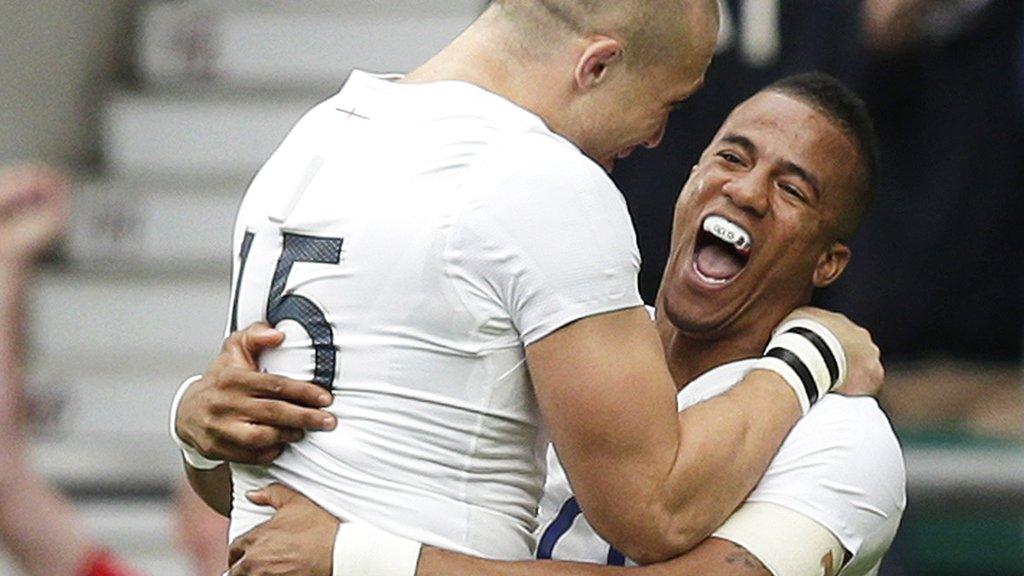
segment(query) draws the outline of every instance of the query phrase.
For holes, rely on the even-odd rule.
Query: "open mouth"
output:
[[[697,236],[693,261],[693,267],[698,276],[706,283],[714,285],[724,285],[733,281],[742,273],[749,261],[752,247],[750,234],[739,225],[721,216],[711,215],[704,220]]]

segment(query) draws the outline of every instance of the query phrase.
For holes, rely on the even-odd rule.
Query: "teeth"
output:
[[[735,246],[737,250],[743,254],[748,254],[751,249],[751,242],[749,234],[742,228],[736,224],[720,216],[713,215],[706,218],[703,223],[703,230],[709,233],[723,241]]]

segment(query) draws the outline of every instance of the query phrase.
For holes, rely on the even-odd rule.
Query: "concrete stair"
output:
[[[337,2],[171,2],[151,4],[143,14],[140,24],[139,66],[146,81],[159,84],[189,78],[233,85],[260,86],[275,85],[338,86],[352,68],[384,72],[407,72],[425,61],[457,35],[479,14],[485,4],[482,0],[362,1],[345,0]]]
[[[65,247],[67,255],[76,267],[85,269],[160,270],[194,271],[198,269],[230,274],[232,232],[234,215],[249,182],[250,176],[222,176],[204,179],[139,174],[110,180],[103,179],[86,182],[74,194],[71,224]]]
[[[277,147],[297,120],[309,109],[331,94],[314,95],[276,92],[236,94],[206,90],[194,91],[179,90],[156,94],[119,93],[111,97],[105,111],[102,131],[104,156],[110,172],[119,175],[149,173],[210,177],[255,172]]]

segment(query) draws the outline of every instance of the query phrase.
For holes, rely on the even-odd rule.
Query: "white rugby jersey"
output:
[[[872,398],[829,394],[815,405],[795,426],[747,501],[777,504],[806,516],[829,530],[852,556],[841,572],[840,576],[862,576],[875,574],[895,535],[906,504],[904,463],[900,447],[887,418]],[[596,534],[581,512],[553,449],[548,454],[549,475],[541,507],[542,528],[539,532],[537,558],[619,565],[633,564]],[[680,410],[725,392],[744,377],[757,360],[745,360],[720,366],[698,377],[678,394]]]
[[[268,468],[233,466],[235,492],[231,539],[269,518],[271,510],[254,507],[243,493],[272,481],[297,488],[335,516],[368,522],[396,534],[448,549],[495,558],[520,559],[532,556],[537,509],[544,481],[546,443],[525,362],[524,346],[581,317],[642,305],[637,286],[639,253],[624,199],[601,168],[531,113],[483,89],[457,80],[414,85],[355,71],[341,91],[302,118],[253,181],[239,211],[235,233],[235,327],[265,319],[286,333],[285,345],[261,356],[262,369],[333,389],[337,430],[306,435]]]

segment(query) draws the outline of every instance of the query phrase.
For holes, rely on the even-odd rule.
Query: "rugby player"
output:
[[[876,152],[869,116],[858,98],[830,76],[809,74],[782,79],[735,108],[700,159],[677,202],[671,254],[658,302],[657,324],[669,364],[678,381],[690,381],[677,395],[681,410],[725,392],[755,365],[779,320],[809,300],[813,289],[832,284],[843,271],[851,255],[846,244],[870,201]],[[675,560],[625,572],[639,576],[673,575],[858,576],[874,574],[898,527],[905,505],[905,473],[900,448],[887,419],[874,399],[828,395],[797,424],[745,503],[709,539]],[[332,538],[317,535],[331,533],[338,522],[300,496],[276,485],[252,498],[279,508],[279,516],[236,541],[231,554],[246,564],[231,571],[230,575],[257,574],[272,562],[280,574],[328,575],[316,567],[330,564]],[[541,508],[543,528],[538,532],[537,558],[625,566],[627,558],[599,537],[581,512],[553,449],[548,456],[550,471]],[[619,574],[623,569],[548,562],[501,563],[425,548],[418,566],[417,576],[558,576]],[[299,565],[289,566],[278,550],[291,550]],[[381,554],[379,550],[348,550],[348,556]],[[362,541],[347,541],[342,533],[338,546],[359,547]],[[271,533],[277,533],[274,551],[264,545]]]
[[[284,343],[260,356],[260,367],[275,375],[259,377],[217,362],[204,377],[181,387],[174,429],[192,461],[188,471],[196,484],[233,482],[232,539],[270,518],[273,510],[253,505],[243,494],[277,481],[296,488],[333,514],[446,549],[497,558],[531,557],[537,504],[542,492],[548,434],[556,446],[581,506],[599,532],[634,559],[649,562],[672,558],[703,540],[748,494],[793,425],[814,400],[841,380],[828,372],[802,382],[783,360],[765,361],[725,394],[678,413],[672,376],[637,290],[639,257],[627,208],[605,171],[636,147],[658,145],[670,110],[700,86],[715,44],[718,5],[712,0],[510,0],[496,2],[452,44],[402,80],[354,72],[340,93],[307,113],[257,175],[240,207],[235,233],[233,328],[265,320],[285,333]],[[805,311],[819,319],[824,336],[850,364],[846,392],[876,393],[883,378],[877,350],[866,332],[838,316]],[[328,408],[341,427],[280,447],[304,428],[322,429],[323,414],[288,410],[263,398],[229,405],[218,396],[242,390],[257,396],[283,390]],[[298,390],[303,379],[324,388],[319,398]],[[230,476],[210,457],[234,460]],[[631,469],[630,477],[606,474],[608,469]]]

